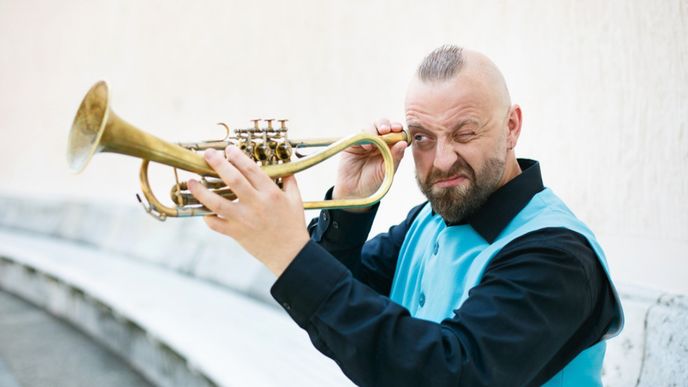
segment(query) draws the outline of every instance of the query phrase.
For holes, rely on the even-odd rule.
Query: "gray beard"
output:
[[[433,168],[425,182],[416,175],[416,179],[420,189],[429,201],[434,212],[440,215],[446,223],[458,223],[465,219],[479,209],[493,192],[497,190],[505,168],[505,161],[497,158],[492,158],[487,160],[484,168],[477,173],[466,163],[461,159],[447,172],[442,172]],[[453,176],[459,173],[467,175],[470,184],[447,188],[433,190],[432,182]]]

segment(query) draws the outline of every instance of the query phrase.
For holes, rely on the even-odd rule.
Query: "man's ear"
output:
[[[510,151],[516,146],[518,139],[520,135],[522,122],[522,114],[520,106],[516,104],[514,104],[509,111],[509,115],[507,119],[507,147]]]

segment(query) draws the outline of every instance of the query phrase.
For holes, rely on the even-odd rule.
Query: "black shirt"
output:
[[[600,340],[615,316],[615,301],[608,279],[592,248],[582,235],[564,228],[546,228],[523,235],[506,245],[490,262],[479,285],[470,290],[468,298],[452,317],[438,323],[411,317],[408,310],[388,299],[399,251],[407,231],[421,208],[422,204],[410,210],[404,221],[366,242],[378,206],[367,213],[352,213],[340,210],[324,211],[310,225],[311,239],[278,279],[271,290],[273,296],[299,325],[307,331],[316,348],[335,361],[351,380],[361,386],[504,386],[541,385],[553,376],[579,353]],[[494,193],[480,209],[466,220],[487,242],[492,243],[500,232],[543,186],[538,162],[519,159],[523,172]]]

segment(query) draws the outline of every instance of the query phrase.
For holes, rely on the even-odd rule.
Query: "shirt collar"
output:
[[[448,226],[463,224],[468,224],[489,243],[493,243],[501,232],[522,209],[526,206],[533,196],[544,189],[539,162],[527,159],[517,159],[522,172],[490,195],[484,205],[464,220],[460,222],[448,224]]]

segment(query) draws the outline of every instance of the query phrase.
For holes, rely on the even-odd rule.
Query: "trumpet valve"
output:
[[[256,145],[253,149],[253,156],[254,160],[264,162],[271,160],[272,152],[268,144],[264,142]]]
[[[278,160],[282,161],[283,162],[287,162],[291,159],[292,153],[292,149],[291,145],[287,142],[279,142],[276,147],[275,150],[275,154]]]
[[[274,153],[278,143],[277,142],[274,138],[269,138],[268,141],[268,145],[271,151]]]
[[[242,141],[239,145],[239,149],[241,150],[247,155],[252,158],[254,157],[256,147],[256,143],[254,141],[250,140],[244,140],[246,141]]]
[[[278,128],[282,131],[286,131],[287,130],[286,123],[289,120],[285,119],[279,119],[278,121],[280,124],[280,128]]]

